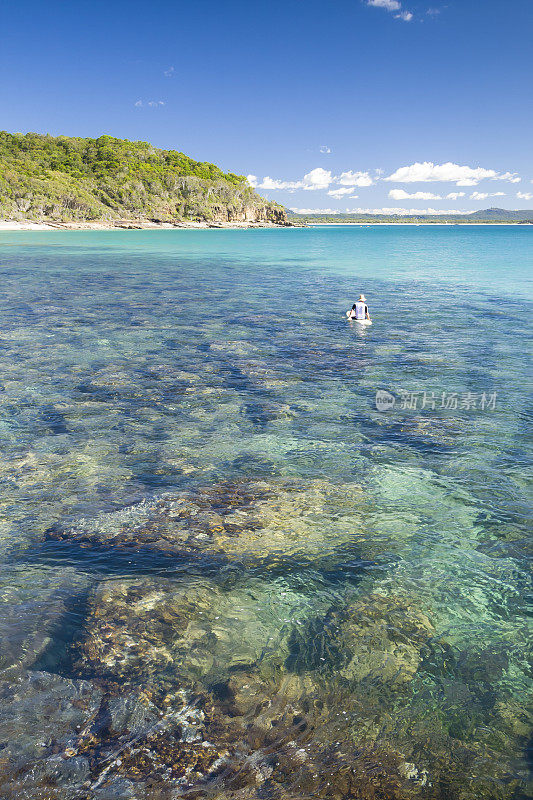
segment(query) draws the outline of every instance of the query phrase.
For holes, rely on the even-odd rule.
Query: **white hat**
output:
[[[359,298],[359,302],[360,301],[366,302],[366,296],[365,298],[364,294],[361,294]]]

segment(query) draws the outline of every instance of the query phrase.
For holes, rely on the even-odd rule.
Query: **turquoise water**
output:
[[[526,798],[530,790],[531,742],[528,599],[531,516],[530,471],[532,232],[529,226],[339,227],[325,229],[0,233],[0,400],[1,478],[0,555],[0,785],[6,797],[49,798],[165,797],[276,798]],[[375,324],[362,329],[343,315],[363,290]],[[395,406],[380,412],[374,402],[378,389],[393,393]]]

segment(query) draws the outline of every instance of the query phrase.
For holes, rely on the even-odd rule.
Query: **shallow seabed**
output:
[[[388,227],[291,230],[1,233],[0,242],[2,285],[0,328],[1,489],[0,544],[0,793],[2,800],[106,800],[114,798],[330,799],[524,800],[530,793],[532,719],[527,712],[532,687],[527,653],[530,532],[528,404],[533,229],[525,227]],[[375,322],[366,330],[346,321],[344,311],[364,290]],[[393,393],[395,408],[379,411],[374,403],[377,389]]]

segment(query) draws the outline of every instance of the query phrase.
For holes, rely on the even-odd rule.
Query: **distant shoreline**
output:
[[[352,227],[387,226],[428,226],[433,227],[437,226],[456,227],[481,226],[515,226],[524,227],[532,223],[514,222],[486,222],[474,221],[454,223],[448,222],[418,222],[408,221],[404,222],[398,221],[385,221],[383,222],[359,222],[347,223],[341,222],[319,223],[307,222],[305,227],[335,227],[339,226]]]
[[[194,230],[217,229],[270,229],[293,228],[336,227],[387,227],[391,226],[414,227],[477,227],[481,226],[490,227],[508,226],[517,227],[524,227],[525,223],[511,222],[465,222],[461,223],[439,222],[403,222],[399,221],[338,223],[315,223],[311,222],[301,223],[278,224],[269,222],[229,222],[219,223],[197,222],[163,223],[134,221],[119,221],[115,223],[85,222],[74,223],[44,222],[0,220],[0,232],[33,231],[107,231],[130,230],[174,230],[185,229]]]

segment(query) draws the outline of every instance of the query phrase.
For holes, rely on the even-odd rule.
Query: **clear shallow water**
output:
[[[0,237],[1,301],[0,334],[1,383],[0,654],[0,780],[18,797],[143,797],[176,796],[253,797],[522,798],[528,796],[531,721],[526,712],[531,683],[527,660],[530,533],[530,393],[531,231],[530,227],[395,227],[292,230],[2,233]],[[361,331],[343,313],[362,290],[368,299],[375,325]],[[374,404],[377,389],[396,396],[395,409],[380,413]]]

